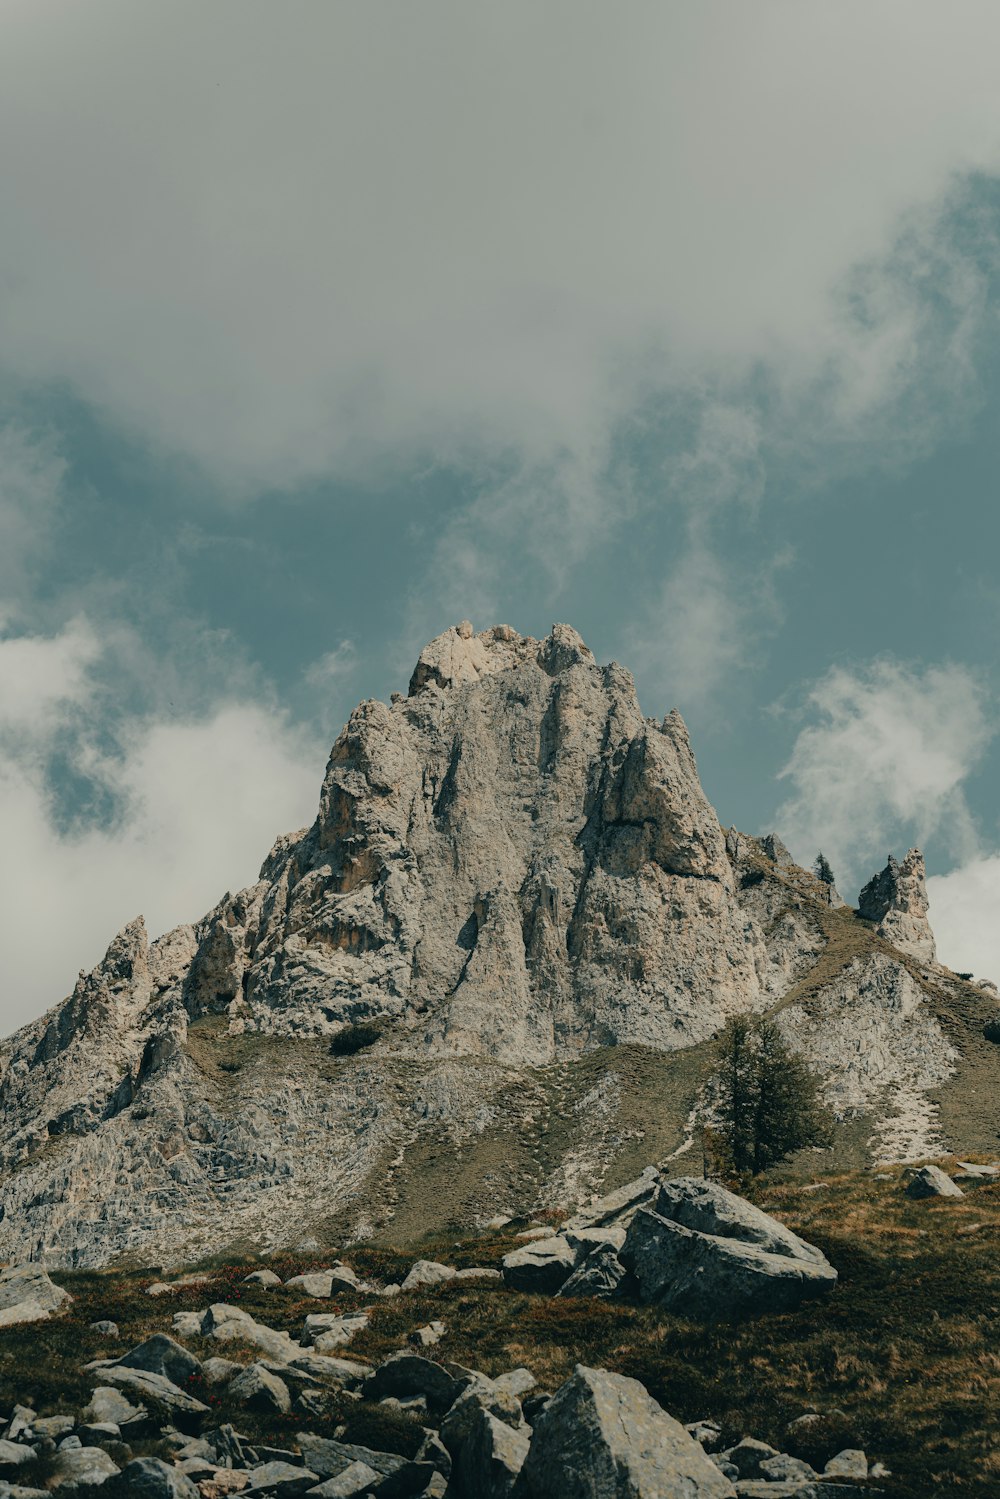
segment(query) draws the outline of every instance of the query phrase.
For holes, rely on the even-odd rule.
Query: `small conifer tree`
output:
[[[816,877],[824,883],[831,886],[835,884],[835,877],[831,866],[823,853],[819,852],[816,857],[813,868]]]
[[[802,1147],[827,1143],[830,1123],[819,1099],[818,1083],[803,1061],[789,1048],[775,1022],[761,1017],[736,1016],[727,1021],[718,1043],[718,1066],[715,1079],[717,1125],[712,1137],[723,1165],[737,1176],[757,1175]]]

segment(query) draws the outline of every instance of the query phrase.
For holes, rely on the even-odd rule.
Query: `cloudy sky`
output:
[[[705,786],[724,821],[758,833],[775,827],[804,861],[824,848],[849,899],[890,850],[925,847],[941,955],[957,968],[1000,979],[1000,709],[998,703],[1000,396],[1000,12],[993,0],[714,3],[413,0],[212,0],[0,0],[0,1028],[7,1030],[58,1000],[137,911],[159,932],[252,879],[275,834],[311,821],[328,745],[356,700],[404,687],[423,641],[463,617],[542,635],[556,618],[574,623],[598,655],[632,667],[647,714],[678,706],[690,724]]]

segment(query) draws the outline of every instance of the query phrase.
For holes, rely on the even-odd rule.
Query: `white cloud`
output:
[[[960,861],[976,853],[976,837],[961,787],[991,738],[983,688],[973,673],[958,665],[919,669],[883,659],[863,669],[833,668],[809,691],[806,710],[814,720],[799,732],[791,757],[780,775],[791,784],[791,794],[775,814],[774,825],[800,861],[809,863],[821,847],[844,882],[862,879],[883,863],[888,850],[901,840],[926,844],[933,835]]]
[[[732,377],[767,361],[783,369],[789,388],[835,370],[831,422],[880,399],[912,364],[919,265],[864,289],[862,316],[850,324],[831,294],[856,265],[886,257],[909,210],[941,202],[955,174],[1000,162],[1000,117],[993,62],[1000,44],[1000,12],[990,3],[807,6],[631,1],[625,9],[589,4],[469,6],[458,0],[428,0],[420,6],[302,3],[294,18],[263,0],[137,7],[125,0],[53,0],[43,7],[20,0],[6,7],[0,74],[0,170],[5,226],[0,258],[4,366],[19,378],[69,380],[117,419],[239,481],[281,482],[416,447],[458,457],[517,449],[531,464],[586,446],[651,383]]]
[[[945,875],[929,877],[930,919],[935,934],[939,958],[956,971],[971,972],[977,977],[1000,983],[1000,853],[977,858]]]
[[[0,745],[0,818],[7,854],[0,868],[0,903],[5,936],[0,953],[0,1030],[11,1030],[69,992],[79,966],[97,961],[113,934],[141,910],[153,934],[201,916],[226,891],[251,883],[276,834],[302,826],[314,816],[323,761],[319,744],[259,701],[225,701],[200,717],[171,721],[153,717],[119,723],[114,754],[96,748],[85,677],[94,645],[84,621],[52,640],[0,640],[0,690],[12,681],[17,691],[1,700],[18,731]],[[59,816],[49,757],[58,735],[73,734],[73,769],[111,799],[117,812],[102,824],[67,824]],[[23,692],[25,661],[35,663],[42,688],[34,694]]]
[[[50,638],[22,635],[2,636],[3,621],[0,617],[0,735],[12,732],[32,739],[50,732],[70,705],[85,702],[94,690],[88,671],[101,654],[93,631],[86,619],[73,620],[56,636]]]
[[[320,693],[327,689],[334,683],[353,672],[357,665],[357,652],[354,642],[349,639],[343,639],[338,645],[310,664],[304,674],[306,685],[315,692]]]
[[[745,595],[717,557],[698,546],[687,554],[664,584],[652,608],[647,611],[641,625],[632,632],[628,660],[666,706],[676,706],[689,715],[703,711],[722,681],[745,661],[750,642]]]

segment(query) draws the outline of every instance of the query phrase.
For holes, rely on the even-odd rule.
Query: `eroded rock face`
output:
[[[540,642],[502,626],[477,634],[465,623],[439,637],[420,655],[407,698],[361,704],[333,747],[314,825],[277,840],[252,887],[224,897],[203,919],[150,942],[141,918],[129,924],[63,1003],[0,1045],[0,1256],[21,1263],[96,1265],[124,1252],[180,1263],[243,1238],[267,1248],[298,1242],[343,1212],[354,1237],[385,1228],[401,1201],[424,1230],[427,1162],[485,1150],[485,1171],[439,1175],[430,1206],[477,1223],[496,1214],[576,1205],[634,1175],[640,1164],[628,1142],[646,1134],[662,1094],[624,1127],[638,1076],[677,1050],[708,1040],[731,1013],[767,1008],[802,984],[780,1014],[787,1033],[822,1074],[840,1113],[889,1107],[897,1122],[877,1140],[881,1154],[926,1155],[935,1122],[927,1094],[951,1074],[951,1055],[916,977],[857,921],[862,954],[823,968],[831,921],[853,921],[772,835],[762,841],[721,828],[701,789],[684,724],[675,712],[658,722],[642,717],[628,672],[600,664],[567,625]],[[331,1060],[328,1039],[353,1022],[379,1019],[373,1049]],[[919,896],[899,880],[879,923],[915,916]],[[680,1136],[662,1141],[659,1159],[686,1145]],[[601,1048],[602,1061],[592,1080],[586,1055]]]
[[[502,626],[476,635],[464,624],[433,641],[418,661],[407,700],[362,703],[332,749],[315,826],[273,864],[233,1014],[242,1024],[269,1031],[288,1023],[320,1031],[373,1015],[396,1017],[419,1029],[423,1047],[442,1053],[486,1053],[524,1065],[627,1039],[670,1048],[707,1036],[733,1010],[755,1002],[760,941],[740,918],[723,835],[701,789],[684,724],[675,713],[659,723],[642,718],[630,676],[619,666],[600,667],[574,631],[560,625],[541,643]],[[221,972],[246,927],[225,911],[205,937],[195,965]],[[232,977],[209,983],[220,994],[235,988],[240,961],[231,958]]]
[[[911,849],[900,864],[890,853],[885,868],[873,877],[860,893],[858,911],[863,918],[877,923],[879,934],[898,948],[923,962],[933,962],[935,958],[935,944],[928,918],[929,905],[926,887],[926,874],[923,854],[917,849]]]

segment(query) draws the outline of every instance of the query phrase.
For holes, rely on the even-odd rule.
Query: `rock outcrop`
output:
[[[806,1300],[828,1294],[836,1285],[837,1273],[819,1249],[801,1239],[774,1218],[714,1182],[699,1177],[674,1178],[651,1171],[620,1191],[590,1206],[591,1217],[603,1219],[602,1227],[565,1227],[561,1233],[509,1253],[503,1261],[504,1282],[513,1289],[563,1295],[587,1294],[605,1298],[632,1297],[676,1312],[692,1320],[744,1319],[791,1309]]]
[[[911,849],[900,864],[890,853],[885,868],[875,875],[860,893],[858,908],[860,917],[876,924],[879,934],[900,950],[925,963],[932,963],[935,958],[935,944],[928,918],[929,904],[926,887],[925,861],[919,849]]]
[[[360,704],[332,748],[314,824],[276,841],[253,886],[225,897],[202,919],[150,942],[141,918],[127,925],[68,999],[0,1045],[0,1256],[90,1266],[120,1254],[184,1259],[245,1240],[263,1247],[387,1230],[395,1213],[423,1227],[578,1202],[693,1142],[687,1050],[705,1046],[730,1014],[778,1007],[788,1040],[807,1054],[839,1116],[871,1115],[872,1153],[925,1156],[940,1143],[937,1093],[962,1061],[957,1044],[940,1030],[940,1001],[909,960],[929,950],[921,866],[912,855],[870,894],[860,922],[771,835],[761,841],[721,826],[701,787],[685,726],[676,711],[657,721],[642,717],[630,675],[619,665],[600,666],[574,630],[559,625],[541,642],[501,626],[477,634],[462,623],[422,651],[405,698]],[[996,998],[977,990],[976,1041],[996,1056],[981,1035]],[[971,1135],[953,1148],[981,1149]],[[953,982],[935,966],[934,984]]]

